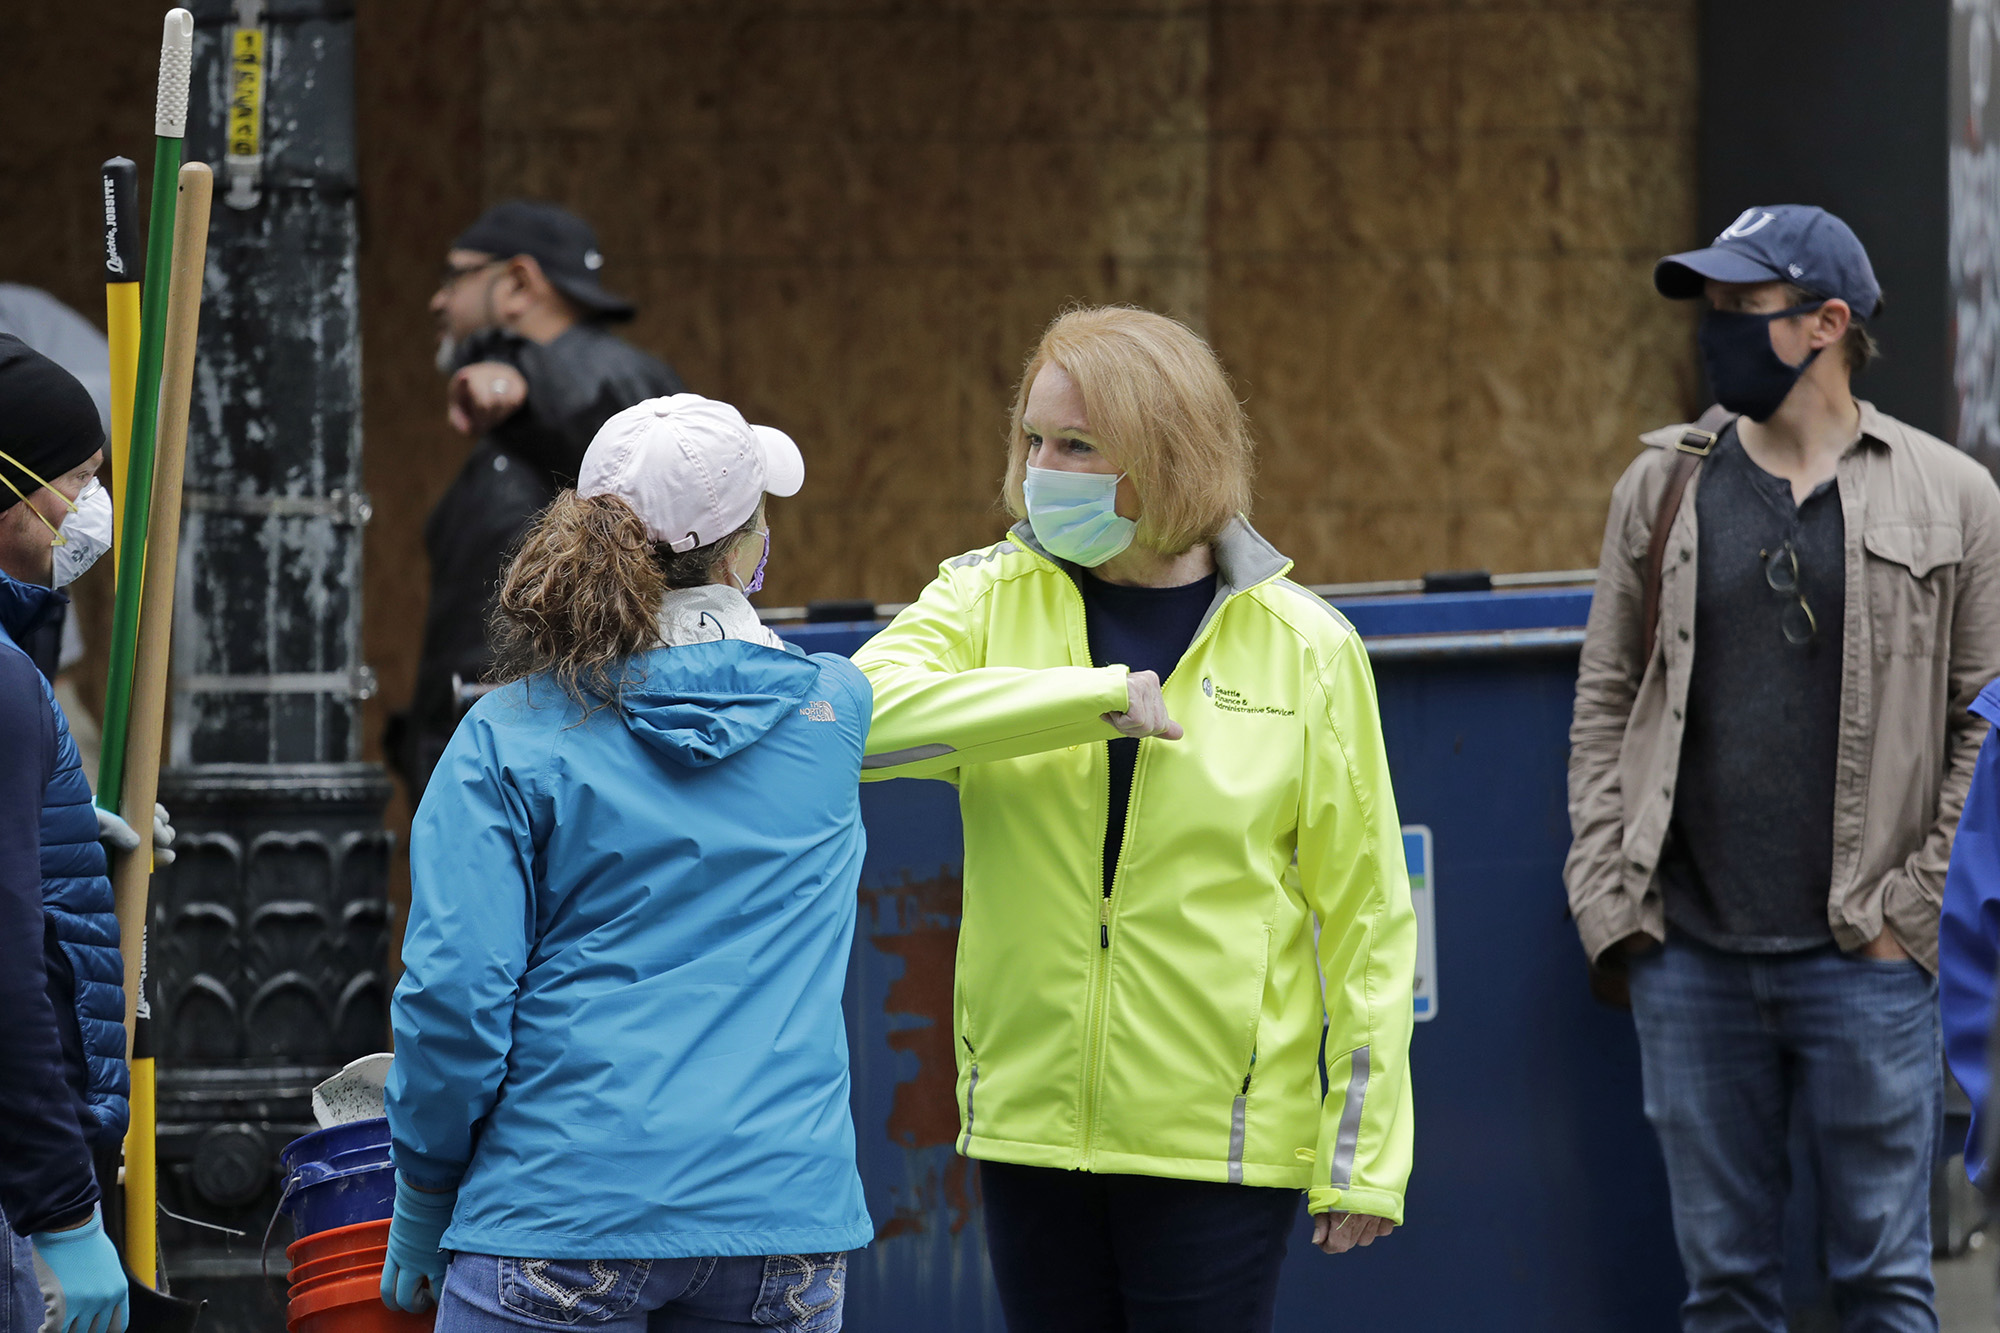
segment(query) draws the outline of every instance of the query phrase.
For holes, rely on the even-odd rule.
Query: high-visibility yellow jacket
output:
[[[964,908],[954,989],[961,1153],[1014,1164],[1309,1189],[1311,1211],[1346,1210],[1401,1220],[1414,1125],[1408,1067],[1416,929],[1370,667],[1357,632],[1325,602],[1283,577],[1291,563],[1241,521],[1216,542],[1219,595],[1164,690],[1185,739],[1141,741],[1120,859],[1107,895],[1102,876],[1110,787],[1106,714],[1127,708],[1126,668],[1092,666],[1075,572],[1043,552],[1024,523],[997,545],[946,561],[924,595],[854,656],[876,692],[863,778],[932,777],[957,783],[965,831]]]

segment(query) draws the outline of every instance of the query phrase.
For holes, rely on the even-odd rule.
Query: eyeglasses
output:
[[[448,292],[464,279],[507,262],[507,260],[497,258],[482,263],[465,266],[454,265],[448,262],[442,267],[439,279],[439,289]]]
[[[1803,645],[1815,638],[1817,627],[1816,619],[1802,591],[1799,563],[1792,543],[1788,541],[1775,551],[1760,550],[1768,586],[1789,599],[1781,612],[1780,626],[1786,640],[1795,645]]]

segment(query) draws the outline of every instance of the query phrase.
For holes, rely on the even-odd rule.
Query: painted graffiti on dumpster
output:
[[[934,877],[890,887],[863,888],[860,894],[862,923],[869,945],[903,966],[890,981],[883,1005],[889,1049],[904,1058],[887,1118],[887,1138],[907,1153],[912,1171],[906,1184],[891,1190],[893,1210],[878,1228],[877,1240],[924,1231],[941,1223],[954,1235],[962,1230],[978,1205],[977,1167],[952,1150],[959,1130],[952,1018],[953,979],[963,887],[959,875],[942,871]]]

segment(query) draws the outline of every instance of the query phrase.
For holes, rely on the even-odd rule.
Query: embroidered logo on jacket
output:
[[[826,701],[811,701],[799,710],[800,714],[814,721],[821,722],[836,722],[836,715],[830,703]]]
[[[1209,676],[1202,679],[1203,693],[1212,699],[1214,706],[1221,710],[1234,712],[1283,716],[1293,716],[1295,710],[1273,705],[1259,705],[1253,703],[1239,691],[1215,684]]]

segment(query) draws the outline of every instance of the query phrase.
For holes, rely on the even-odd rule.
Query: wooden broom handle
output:
[[[130,1057],[138,1004],[152,857],[152,820],[157,795],[165,717],[184,469],[213,180],[209,166],[196,162],[180,167],[163,351],[155,471],[150,506],[149,546],[146,554],[123,785],[117,805],[141,839],[137,849],[117,855],[113,876],[124,961],[126,1035]]]

